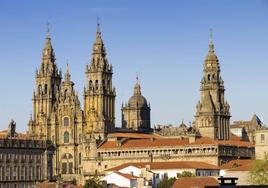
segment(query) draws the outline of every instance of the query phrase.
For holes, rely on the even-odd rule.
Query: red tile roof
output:
[[[203,170],[208,169],[218,170],[220,168],[218,167],[204,162],[188,161],[178,161],[174,162],[155,162],[149,163],[151,162],[145,163],[129,163],[123,164],[113,168],[106,170],[109,171],[118,171],[129,166],[134,166],[138,168],[144,168],[147,166],[145,165],[150,165],[150,169],[154,170],[161,169],[205,169]]]
[[[138,177],[130,174],[126,174],[118,172],[114,172],[117,173],[119,175],[131,180],[132,179],[137,179]]]
[[[190,144],[188,138],[161,138],[147,139],[143,138],[139,139],[131,139],[127,140],[120,145],[117,144],[117,141],[107,141],[103,143],[100,147],[100,149],[121,148],[125,148],[154,147],[176,146],[191,145],[199,145],[203,144],[210,145],[231,145],[249,147],[253,147],[255,146],[251,143],[246,141],[234,140],[214,140],[210,138],[205,137],[201,137],[203,138],[196,139],[196,141]]]
[[[222,165],[221,167],[220,165],[220,169],[224,169],[234,171],[249,171],[251,167],[252,163],[252,160],[234,160],[227,162],[228,163]]]
[[[215,186],[219,185],[218,181],[214,178],[210,177],[184,177],[176,180],[173,185],[172,188],[194,188],[192,187],[201,188],[205,188],[205,186]]]
[[[138,133],[123,133],[117,132],[119,133],[113,133],[109,134],[109,137],[113,137],[126,138],[161,138],[162,136],[154,134],[150,134]]]
[[[177,139],[173,138],[175,139],[130,139],[126,141],[120,146],[117,143],[117,141],[108,141],[101,145],[100,147],[101,149],[112,148],[126,148],[145,147],[149,147],[174,146],[186,145],[189,143],[188,139]]]

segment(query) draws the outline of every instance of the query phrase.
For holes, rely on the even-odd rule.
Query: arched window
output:
[[[209,73],[208,75],[208,79],[210,82],[211,78],[211,75]]]
[[[63,121],[64,126],[69,126],[69,117],[65,117],[64,116]]]
[[[90,80],[89,83],[89,88],[92,88],[92,80]]]
[[[70,132],[66,131],[64,133],[64,143],[68,143],[69,141],[69,133]]]
[[[42,86],[40,84],[38,87],[38,93],[41,94],[42,94]]]
[[[66,153],[62,156],[61,163],[61,168],[62,174],[72,174],[73,172],[73,156],[71,154],[67,153]]]
[[[98,90],[98,80],[96,80],[95,83],[96,90]]]
[[[64,99],[68,98],[67,97],[67,94],[68,90],[66,89],[65,88],[64,95]]]
[[[44,89],[44,93],[47,94],[48,87],[47,84],[45,84]]]

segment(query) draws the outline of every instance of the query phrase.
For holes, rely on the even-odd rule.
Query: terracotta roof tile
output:
[[[154,170],[161,169],[210,169],[217,170],[220,168],[218,167],[204,162],[188,161],[178,161],[174,162],[165,162],[141,163],[129,163],[123,164],[113,168],[106,170],[109,171],[117,171],[126,167],[130,166],[134,166],[138,168],[144,168],[147,166],[145,165],[150,165],[150,169]]]
[[[149,139],[143,138],[131,139],[127,140],[121,144],[117,144],[117,141],[107,141],[102,144],[99,148],[101,149],[120,148],[126,148],[155,147],[177,146],[190,145],[204,145],[202,144],[211,145],[231,145],[243,147],[253,147],[255,146],[251,143],[247,141],[243,141],[235,139],[233,140],[214,140],[210,138],[205,137],[201,137],[203,138],[196,139],[196,141],[190,144],[188,138],[157,138]]]
[[[205,188],[205,186],[215,186],[219,185],[218,181],[214,178],[210,177],[184,177],[176,180],[173,185],[172,188],[191,188],[196,187],[201,188]]]
[[[186,145],[189,143],[188,139],[177,139],[173,138],[175,139],[130,139],[124,142],[121,146],[117,144],[117,141],[107,141],[100,146],[101,149],[112,148],[125,148],[144,147],[152,147],[171,146],[175,146]]]
[[[126,174],[118,172],[115,173],[120,174],[118,175],[122,176],[128,179],[137,179],[138,177],[130,174]]]
[[[228,163],[222,165],[221,167],[220,165],[220,169],[224,169],[234,171],[249,171],[251,167],[252,163],[252,160],[234,160],[227,162]]]
[[[136,133],[122,133],[118,132],[120,133],[113,133],[109,134],[109,137],[113,137],[126,138],[161,138],[161,136],[160,135],[152,134]]]
[[[215,144],[226,145],[243,146],[249,147],[253,147],[255,146],[251,143],[247,141],[243,141],[235,139],[227,140],[214,140],[210,138],[205,137],[201,137],[203,138],[198,139],[193,143],[192,144],[192,145],[201,144]]]

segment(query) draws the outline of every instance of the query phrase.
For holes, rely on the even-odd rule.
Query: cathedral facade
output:
[[[122,104],[122,128],[115,128],[115,102],[116,92],[112,81],[113,70],[112,65],[108,63],[105,46],[101,36],[100,27],[98,23],[90,62],[86,67],[86,82],[84,90],[84,105],[82,109],[77,93],[74,89],[74,83],[71,79],[70,70],[68,64],[64,76],[57,66],[55,55],[49,32],[47,34],[40,67],[36,70],[35,81],[36,85],[33,95],[33,115],[28,124],[28,137],[49,140],[54,144],[56,149],[53,156],[53,173],[54,177],[68,181],[75,179],[82,184],[87,177],[97,174],[102,174],[107,169],[128,162],[141,162],[193,160],[201,161],[206,159],[209,163],[219,165],[229,160],[239,158],[250,158],[254,156],[254,148],[250,143],[241,141],[232,141],[229,128],[230,113],[228,104],[224,98],[224,90],[223,81],[220,75],[220,67],[217,57],[214,52],[214,46],[211,40],[207,57],[204,64],[204,76],[201,82],[201,99],[197,106],[195,125],[191,127],[183,126],[183,134],[172,138],[152,133],[150,122],[150,105],[141,93],[141,87],[138,80],[134,87],[134,91],[127,104]]]

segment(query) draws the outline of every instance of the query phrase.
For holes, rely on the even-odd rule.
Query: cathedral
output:
[[[35,90],[33,94],[33,114],[29,121],[27,133],[28,137],[52,141],[56,149],[53,156],[53,175],[67,181],[75,179],[81,183],[94,174],[102,175],[104,171],[117,165],[129,162],[154,162],[190,160],[199,161],[205,160],[209,163],[219,165],[233,159],[242,158],[250,158],[254,156],[254,146],[249,142],[233,138],[230,132],[230,107],[224,97],[224,83],[221,77],[219,61],[214,51],[214,45],[211,37],[209,45],[209,51],[204,63],[203,76],[200,89],[201,98],[196,107],[195,122],[192,126],[183,126],[184,134],[179,134],[173,137],[160,135],[151,128],[150,119],[150,104],[142,94],[141,86],[138,79],[134,87],[133,96],[131,96],[126,104],[122,104],[122,128],[115,128],[115,104],[116,90],[113,84],[113,66],[107,62],[106,51],[102,38],[99,24],[97,24],[96,38],[93,45],[91,59],[85,70],[86,81],[83,93],[84,99],[82,108],[77,93],[74,89],[74,83],[71,78],[71,73],[68,64],[64,76],[57,66],[55,54],[52,44],[50,33],[48,31],[42,55],[41,63],[35,74]]]

